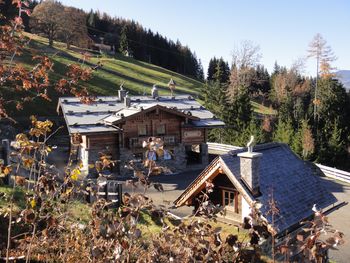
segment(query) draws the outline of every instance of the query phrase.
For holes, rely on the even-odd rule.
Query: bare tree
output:
[[[235,97],[239,92],[240,88],[247,89],[250,87],[256,76],[255,68],[259,62],[261,57],[260,48],[259,46],[250,41],[246,40],[247,41],[243,41],[239,47],[235,47],[232,53],[232,67],[229,80],[230,84],[228,88],[228,95],[231,99]]]
[[[318,83],[320,70],[321,68],[321,77],[329,77],[331,69],[332,71],[331,62],[337,60],[331,48],[327,43],[327,41],[323,38],[321,34],[317,33],[312,40],[309,45],[309,49],[307,50],[308,54],[308,58],[316,58],[316,68],[317,66],[316,75],[316,82],[314,100],[314,120],[316,120],[317,113],[318,97]]]
[[[239,47],[236,46],[232,52],[233,64],[237,66],[238,69],[245,68],[251,68],[256,66],[259,62],[261,58],[260,47],[249,40],[244,40],[246,41],[242,41]]]
[[[291,66],[290,70],[296,73],[296,74],[300,74],[300,75],[304,73],[305,71],[305,66],[306,68],[305,61],[306,63],[305,58],[306,57],[300,57],[293,61],[293,62]]]
[[[43,34],[47,37],[49,41],[49,45],[51,46],[53,45],[53,41],[57,35],[60,29],[62,23],[64,6],[60,3],[52,0],[47,0],[36,6],[33,11],[30,21],[30,26],[33,32],[36,33]]]
[[[66,44],[68,49],[70,48],[71,44],[75,44],[79,46],[85,46],[87,37],[86,16],[84,12],[75,8],[71,7],[64,7],[64,19],[59,20],[59,35]]]

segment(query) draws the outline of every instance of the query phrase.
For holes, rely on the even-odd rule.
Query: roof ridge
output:
[[[261,151],[271,149],[273,148],[286,146],[286,144],[285,143],[273,142],[268,142],[270,143],[259,144],[254,146],[253,149],[259,151]],[[237,154],[248,150],[248,148],[246,147],[244,147],[240,149],[235,149],[228,152],[228,153],[222,155],[230,155],[234,156],[237,155]]]

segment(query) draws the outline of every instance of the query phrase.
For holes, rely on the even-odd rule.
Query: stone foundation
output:
[[[186,170],[195,170],[203,168],[207,166],[208,162],[208,145],[204,143],[200,145],[201,163],[192,165],[187,165],[187,159],[185,146],[184,144],[180,144],[170,149],[173,154],[171,160],[160,159],[156,161],[157,165],[163,167],[168,168],[163,172],[168,174],[182,172]],[[135,160],[135,155],[130,149],[126,148],[121,148],[119,154],[117,166],[114,173],[120,176],[133,176],[133,171],[125,168],[125,164],[131,160]],[[94,164],[99,158],[99,154],[102,150],[92,150],[90,149],[86,155],[88,160],[83,161],[85,168],[89,164]],[[85,173],[88,173],[87,168]]]

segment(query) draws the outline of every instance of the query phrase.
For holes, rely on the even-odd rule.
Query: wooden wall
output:
[[[132,119],[128,119],[122,127],[123,131],[124,142],[125,146],[129,147],[129,139],[132,138],[142,137],[144,136],[139,136],[138,130],[140,125],[146,125],[147,129],[147,133],[144,137],[159,136],[157,133],[157,126],[164,124],[165,126],[165,135],[171,136],[175,136],[175,141],[180,143],[181,139],[181,125],[183,121],[181,117],[162,111],[153,111],[139,116]]]
[[[119,147],[118,140],[118,134],[116,133],[102,133],[100,134],[96,134],[86,135],[86,137],[83,136],[82,145],[84,148],[91,149],[104,149],[107,147],[111,148],[109,149],[114,149]]]
[[[197,144],[198,144],[206,142],[205,129],[187,128],[183,128],[182,131],[182,142],[186,144],[192,144],[190,145]]]
[[[132,138],[142,137],[138,133],[138,125],[147,125],[147,135],[143,137],[155,136],[161,136],[157,134],[157,126],[164,124],[165,126],[165,136],[175,136],[176,143],[194,144],[198,144],[206,142],[206,133],[205,129],[182,128],[182,125],[186,122],[185,118],[164,111],[158,110],[160,111],[154,110],[156,111],[149,112],[139,116],[132,119],[128,119],[122,126],[123,132],[123,139],[125,147],[129,147],[129,139]]]

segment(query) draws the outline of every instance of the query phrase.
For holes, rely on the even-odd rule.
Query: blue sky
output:
[[[140,23],[145,27],[162,34],[175,41],[178,39],[193,50],[202,61],[206,72],[206,67],[211,57],[222,57],[231,63],[232,59],[232,50],[244,40],[250,40],[259,45],[262,55],[261,63],[271,70],[276,59],[280,65],[290,66],[296,59],[306,56],[306,50],[310,41],[316,33],[321,33],[333,50],[338,59],[333,65],[338,69],[350,69],[350,1],[346,0],[288,0],[244,0],[175,0],[171,1],[165,0],[105,0],[101,1],[83,0],[60,0],[64,4],[73,6],[87,10],[94,9],[116,16],[132,19]],[[305,74],[315,74],[314,60],[307,60]]]

